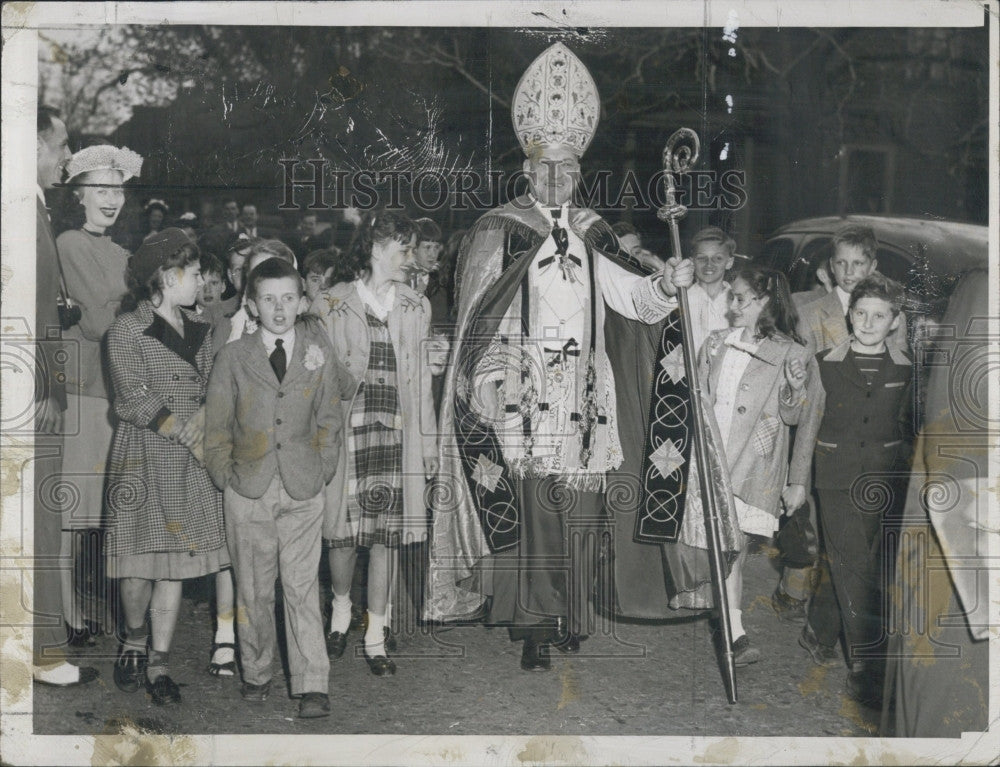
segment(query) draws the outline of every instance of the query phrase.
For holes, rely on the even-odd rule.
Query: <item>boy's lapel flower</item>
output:
[[[325,358],[322,350],[317,344],[312,344],[307,347],[305,354],[303,363],[305,368],[310,371],[314,371],[318,369],[324,364]]]

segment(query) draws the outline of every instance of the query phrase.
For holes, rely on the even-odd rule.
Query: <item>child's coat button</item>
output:
[[[736,411],[740,414],[744,414],[746,411],[746,407],[744,406],[739,406]]]

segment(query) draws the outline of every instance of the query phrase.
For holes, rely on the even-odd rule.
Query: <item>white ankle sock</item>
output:
[[[732,637],[734,642],[740,637],[746,634],[742,622],[742,610],[736,609],[730,609],[730,617]]]
[[[232,616],[225,618],[217,616],[217,627],[215,635],[215,643],[235,643],[235,639],[234,620]]]
[[[341,595],[334,593],[331,604],[332,610],[330,624],[330,632],[335,632],[346,633],[350,626],[352,604],[349,591],[347,594]]]
[[[368,611],[368,626],[364,640],[366,653],[372,657],[386,654],[384,646],[384,627],[386,623],[384,614],[376,614]]]
[[[80,679],[80,670],[78,666],[71,664],[67,662],[63,662],[56,666],[45,668],[36,667],[33,673],[33,679],[52,684],[70,684],[76,682]]]

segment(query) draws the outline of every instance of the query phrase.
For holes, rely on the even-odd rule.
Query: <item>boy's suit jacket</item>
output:
[[[792,301],[796,308],[800,310],[806,305],[823,298],[829,293],[824,286],[819,285],[809,290],[797,292],[791,294]]]
[[[836,290],[832,290],[822,297],[797,306],[800,316],[798,331],[809,349],[814,354],[837,346],[847,340],[850,335],[844,310]],[[887,344],[901,351],[907,350],[905,314],[900,313],[900,326],[890,334]]]
[[[797,424],[805,393],[793,399],[785,381],[784,368],[786,359],[796,358],[808,364],[809,354],[805,347],[786,338],[776,337],[762,340],[740,379],[726,447],[733,493],[746,503],[778,516],[780,512],[780,494],[785,485],[788,449],[788,426]],[[706,395],[710,406],[714,406],[723,359],[727,349],[724,341],[734,328],[713,331],[704,344],[699,355],[700,379],[706,383]]]
[[[424,342],[430,335],[430,307],[427,299],[402,283],[396,283],[396,301],[386,320],[396,358],[403,447],[403,510],[406,533],[409,540],[421,540],[426,536],[425,459],[437,456],[436,421],[434,414],[431,371]],[[310,312],[320,318],[338,356],[353,379],[355,392],[367,369],[370,351],[370,339],[365,306],[353,282],[337,284],[320,294],[313,303]],[[344,530],[334,531],[334,524],[339,518],[337,512],[346,498],[346,455],[341,458],[345,469],[329,487],[327,493],[327,522],[323,536],[330,539],[342,537]],[[343,400],[344,416],[349,416],[354,396]]]
[[[881,474],[905,468],[909,458],[912,435],[911,416],[911,393],[912,366],[905,354],[887,344],[889,357],[871,384],[867,383],[849,356],[850,344],[849,340],[816,356],[819,375],[810,381],[808,403],[803,412],[796,440],[802,440],[803,450],[795,452],[790,469],[789,483],[808,486],[810,463],[815,450],[815,487],[823,489],[848,489],[863,473]]]
[[[205,462],[214,481],[222,490],[229,486],[246,498],[260,498],[277,472],[286,490],[296,501],[315,497],[333,477],[337,468],[343,436],[344,416],[340,397],[348,375],[333,352],[320,329],[305,321],[296,325],[294,348],[283,380],[280,384],[271,366],[259,329],[225,346],[218,354],[209,382],[206,405]]]

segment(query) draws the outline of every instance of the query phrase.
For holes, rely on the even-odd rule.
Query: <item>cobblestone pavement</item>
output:
[[[329,719],[296,720],[297,702],[288,698],[282,672],[276,663],[273,692],[265,703],[252,705],[240,699],[238,678],[214,678],[206,673],[211,636],[211,616],[208,604],[193,588],[188,588],[171,657],[173,678],[181,685],[183,699],[179,707],[155,707],[143,691],[130,695],[119,692],[112,681],[112,663],[116,650],[113,637],[101,637],[97,647],[81,653],[102,672],[100,680],[82,689],[58,690],[35,686],[35,732],[43,734],[110,734],[127,725],[151,732],[197,734],[304,733],[445,734],[865,736],[876,733],[878,713],[859,706],[844,695],[845,668],[821,669],[797,646],[798,626],[779,622],[768,601],[777,576],[764,548],[747,560],[743,623],[764,657],[758,664],[738,670],[739,703],[728,705],[713,654],[707,619],[688,617],[665,623],[620,622],[602,629],[583,644],[580,656],[566,657],[554,652],[551,672],[529,674],[519,669],[520,645],[511,643],[505,630],[479,626],[423,628],[401,638],[395,677],[372,677],[360,653],[361,632],[352,632],[346,656],[331,663],[330,685],[333,714]]]

